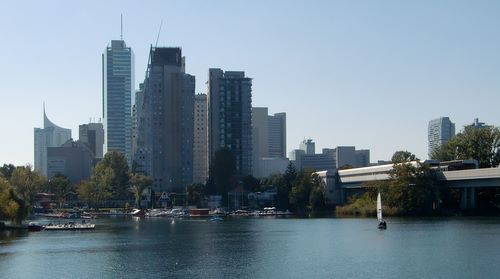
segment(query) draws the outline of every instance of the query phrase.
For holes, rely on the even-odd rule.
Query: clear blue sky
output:
[[[253,105],[269,107],[270,113],[287,112],[287,151],[297,147],[302,139],[309,137],[315,139],[317,148],[351,145],[371,149],[371,160],[389,159],[395,150],[408,150],[425,159],[427,151],[427,126],[429,119],[448,115],[459,129],[477,117],[489,124],[500,125],[500,1],[223,1],[195,1],[77,1],[1,1],[0,6],[0,68],[1,88],[0,114],[2,121],[0,144],[0,163],[33,164],[33,128],[42,126],[42,104],[45,100],[49,118],[58,125],[72,129],[73,138],[78,138],[78,125],[88,122],[90,117],[101,118],[101,54],[111,39],[120,39],[120,12],[124,18],[124,40],[135,51],[136,85],[143,79],[150,44],[154,44],[160,23],[164,22],[158,46],[181,46],[187,61],[187,72],[196,76],[198,93],[205,92],[208,68],[219,67],[225,70],[244,70],[253,80]]]

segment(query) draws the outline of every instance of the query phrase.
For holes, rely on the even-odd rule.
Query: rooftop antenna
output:
[[[121,28],[120,39],[123,40],[123,18],[121,13],[121,23],[120,21],[121,25]]]
[[[163,21],[162,19],[160,25],[159,30],[157,36],[157,38],[155,43],[155,47],[156,49],[157,45],[159,38],[162,26]]]

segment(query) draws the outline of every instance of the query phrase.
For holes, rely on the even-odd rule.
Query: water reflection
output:
[[[0,234],[0,269],[7,278],[17,277],[29,278],[36,274],[38,278],[72,277],[76,274],[85,274],[80,277],[115,278],[184,278],[189,277],[216,278],[310,278],[353,277],[374,278],[412,278],[478,278],[483,270],[499,273],[500,267],[495,263],[500,254],[500,219],[390,219],[390,229],[383,231],[376,230],[376,221],[365,219],[230,219],[217,223],[200,220],[191,220],[159,218],[155,219],[122,218],[96,219],[97,229],[92,232],[62,232],[16,233]]]

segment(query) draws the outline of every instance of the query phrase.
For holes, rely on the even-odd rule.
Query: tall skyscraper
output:
[[[215,153],[221,148],[225,147],[231,150],[236,160],[236,174],[241,175],[245,175],[252,174],[252,84],[251,78],[245,76],[244,71],[225,71],[213,68],[209,69],[208,88],[208,92],[207,96],[208,100],[209,152],[209,163],[213,161]]]
[[[103,158],[104,133],[103,124],[101,123],[90,123],[86,124],[79,125],[79,141],[87,144],[90,150],[95,158]]]
[[[194,134],[193,157],[193,183],[205,183],[208,176],[208,147],[207,142],[208,138],[207,123],[207,94],[198,94],[195,96],[194,119]]]
[[[62,145],[71,138],[71,130],[60,127],[55,124],[49,120],[46,114],[44,105],[43,109],[44,127],[43,129],[37,128],[34,129],[34,164],[35,170],[39,171],[43,175],[47,177],[48,176],[47,161],[47,151],[49,147],[58,147]]]
[[[195,82],[195,77],[185,73],[185,61],[180,48],[165,48],[151,47],[146,76],[142,93],[142,100],[138,101],[137,114],[137,150],[134,156],[137,170],[153,177],[153,190],[158,194],[162,192],[170,192],[185,193],[187,185],[192,184],[193,174],[193,141]]]
[[[124,40],[112,40],[111,45],[106,48],[102,56],[102,60],[103,100],[103,114],[105,137],[105,152],[112,151],[119,151],[125,155],[130,166],[132,156],[131,151],[132,147],[131,142],[132,135],[131,134],[132,95],[134,90],[134,55],[132,49],[126,46]]]
[[[429,121],[428,130],[428,154],[430,158],[434,149],[438,147],[447,142],[455,135],[455,124],[450,121],[449,117],[440,117],[440,118]]]
[[[286,112],[278,113],[268,116],[268,131],[269,153],[269,157],[276,158],[286,158]]]

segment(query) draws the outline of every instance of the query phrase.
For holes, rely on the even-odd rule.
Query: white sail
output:
[[[380,221],[382,221],[382,209],[381,196],[379,191],[377,198],[377,219]]]

